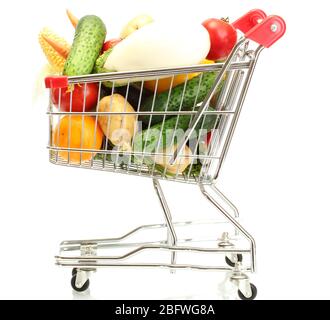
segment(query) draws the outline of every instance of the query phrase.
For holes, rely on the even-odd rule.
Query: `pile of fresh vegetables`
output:
[[[115,82],[102,82],[102,89],[95,83],[80,84],[60,89],[52,89],[51,95],[54,106],[68,112],[83,112],[87,111],[112,112],[117,114],[92,116],[71,115],[63,116],[59,121],[53,133],[53,142],[56,147],[100,150],[104,148],[115,148],[124,152],[135,152],[132,161],[138,164],[145,164],[159,170],[166,170],[166,174],[182,174],[192,162],[192,151],[187,145],[182,156],[173,165],[169,165],[169,157],[161,155],[175,153],[176,142],[188,128],[191,120],[191,115],[170,116],[156,115],[147,115],[139,116],[135,114],[139,105],[141,111],[190,111],[199,103],[205,99],[217,76],[217,72],[208,72],[202,75],[198,73],[179,75],[167,78],[144,78],[130,79],[129,90],[127,86],[128,80],[119,80]],[[236,31],[227,21],[218,19],[208,19],[201,24],[196,22],[180,25],[159,22],[147,15],[140,15],[129,22],[123,29],[119,37],[106,41],[106,26],[99,17],[91,15],[85,16],[78,20],[71,12],[67,11],[68,16],[75,29],[75,35],[72,45],[48,29],[43,29],[39,35],[39,42],[55,74],[74,76],[111,72],[142,70],[212,63],[226,59],[237,41]],[[94,156],[101,157],[90,152],[77,152],[70,152],[70,162],[90,161]],[[213,129],[218,118],[210,115],[204,117],[197,127],[207,132]],[[67,151],[60,151],[58,156],[67,161],[69,156]],[[142,121],[142,129],[138,129],[138,121]],[[157,151],[158,155],[149,156]],[[142,151],[150,155],[143,156]]]

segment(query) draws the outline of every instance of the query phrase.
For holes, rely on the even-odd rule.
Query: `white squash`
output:
[[[157,22],[153,22],[136,31],[116,45],[107,59],[104,65],[107,70],[125,71],[151,69],[184,66],[199,64],[208,55],[210,48],[210,39],[208,31],[199,23],[193,23]]]

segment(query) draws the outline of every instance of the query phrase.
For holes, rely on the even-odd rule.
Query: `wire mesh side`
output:
[[[174,164],[170,166],[169,161],[175,152],[179,142],[184,135],[219,71],[211,65],[195,68],[159,70],[158,76],[147,72],[141,75],[151,74],[147,76],[138,78],[135,72],[124,78],[114,80],[94,75],[81,77],[82,84],[77,84],[77,77],[71,79],[73,86],[80,86],[83,93],[81,111],[76,111],[77,98],[74,90],[64,93],[62,88],[58,90],[58,97],[55,103],[52,91],[49,109],[49,138],[50,160],[53,164],[107,171],[193,183],[211,183],[216,175],[213,168],[218,162],[222,147],[221,142],[228,133],[228,123],[234,118],[237,100],[244,81],[244,76],[250,65],[247,58],[234,63],[212,98],[208,108],[203,114],[195,132]],[[86,110],[89,102],[88,91],[91,84],[97,85],[97,102],[95,108]],[[66,94],[67,104],[63,99],[63,94]],[[189,70],[189,72],[177,73],[182,70]],[[92,82],[94,78],[100,80]]]

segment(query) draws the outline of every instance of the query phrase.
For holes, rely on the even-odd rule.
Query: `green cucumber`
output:
[[[84,75],[92,73],[96,61],[102,48],[106,35],[106,28],[103,22],[98,16],[88,15],[80,19],[76,29],[75,35],[72,47],[64,68],[63,75],[72,76]]]
[[[153,95],[148,98],[149,99],[144,100],[141,106],[141,110],[146,112],[151,111],[165,112],[166,111],[179,111],[182,102],[181,110],[191,111],[195,104],[202,102],[206,97],[213,85],[218,73],[216,72],[207,72],[202,75],[193,78],[186,83],[186,87],[184,84],[172,88],[171,92],[164,92],[156,95],[155,100]],[[160,122],[164,119],[162,115],[152,115],[151,124],[155,124]],[[151,115],[144,115],[139,118],[148,126]],[[219,90],[223,86],[219,84]],[[151,108],[154,103],[154,109]]]
[[[104,65],[107,59],[112,51],[112,48],[103,53],[103,54],[98,57],[96,61],[94,66],[93,73],[98,74],[102,73],[106,73],[111,72],[111,71],[105,68],[104,69]]]
[[[103,54],[99,56],[95,63],[94,70],[93,68],[93,73],[98,74],[112,72],[103,67],[108,57],[112,50],[113,49],[109,49],[109,50],[104,52]],[[112,82],[110,81],[105,81],[107,82],[102,82],[103,86],[107,87],[108,88],[112,88]]]
[[[173,144],[179,143],[183,138],[188,128],[192,117],[189,115],[179,115],[181,116],[172,117],[160,123],[154,125],[148,129],[138,132],[134,138],[133,148],[134,152],[140,152],[153,153],[166,148]],[[195,138],[199,136],[200,130],[204,130],[205,133],[211,131],[217,124],[217,122],[220,117],[214,114],[208,114],[203,116],[196,128]],[[142,162],[148,165],[152,164],[153,162],[150,156],[137,155],[134,156],[134,162],[142,164]],[[215,110],[209,107],[207,111],[213,111]]]

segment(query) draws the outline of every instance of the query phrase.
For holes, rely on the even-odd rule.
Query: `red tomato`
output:
[[[112,39],[110,40],[105,42],[102,49],[101,53],[105,52],[106,51],[113,47],[123,39]]]
[[[94,108],[97,104],[98,100],[98,96],[99,86],[94,83],[86,83],[86,92],[85,91],[85,84],[78,84],[74,85],[72,96],[72,112],[79,112],[88,111]],[[71,92],[66,88],[62,88],[60,97],[59,98],[60,89],[52,89],[51,94],[52,101],[54,105],[59,109],[59,102],[61,111],[69,112],[70,108]],[[84,94],[86,93],[86,97],[84,100]],[[85,100],[85,109],[84,106],[84,102]]]
[[[209,145],[212,138],[212,132],[208,132],[207,137],[207,145]]]
[[[203,22],[203,26],[208,30],[210,37],[211,43],[211,47],[207,59],[214,60],[219,60],[227,58],[230,53],[235,45],[237,41],[237,33],[233,26],[225,21],[214,18],[212,18]]]

